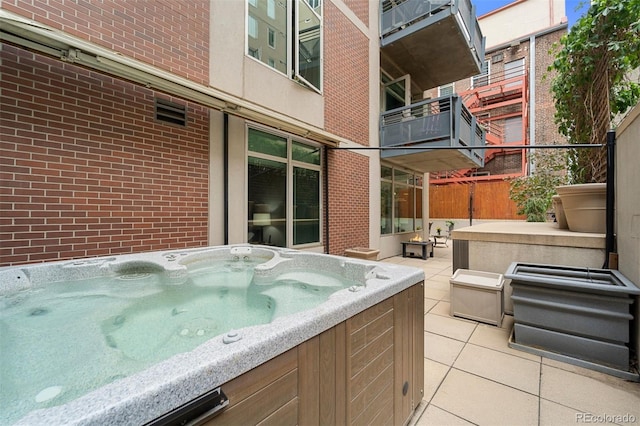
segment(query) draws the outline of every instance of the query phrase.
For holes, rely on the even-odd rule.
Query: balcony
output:
[[[413,82],[422,90],[424,90],[479,74],[484,60],[484,40],[475,13],[475,8],[469,0],[383,0],[381,16],[381,64],[383,69],[393,69],[402,70],[404,74],[410,74]]]
[[[380,143],[382,147],[394,147],[394,149],[381,149],[381,158],[394,163],[422,172],[432,172],[445,170],[484,167],[484,149],[472,149],[468,147],[483,147],[485,143],[484,131],[463,103],[459,96],[452,95],[423,101],[408,106],[394,109],[381,114]],[[458,149],[445,149],[440,147],[449,147]]]

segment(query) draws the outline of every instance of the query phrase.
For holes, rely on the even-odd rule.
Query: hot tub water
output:
[[[279,317],[317,306],[338,290],[352,286],[357,282],[333,274],[302,271],[289,271],[274,276],[270,285],[257,285],[253,283],[254,268],[265,260],[244,255],[222,260],[199,262],[189,267],[188,280],[178,285],[168,282],[164,271],[129,269],[116,275],[52,283],[39,287],[0,296],[0,405],[0,424],[11,424],[33,410],[63,404],[111,382],[131,375],[177,354],[189,351],[210,339],[235,329],[268,323]]]

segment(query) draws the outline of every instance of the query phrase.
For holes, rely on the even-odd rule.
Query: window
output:
[[[297,17],[296,22],[298,23],[296,35],[296,42],[295,75],[296,79],[321,92],[322,64],[322,51],[321,36],[322,20],[319,14],[320,8],[315,9],[305,0],[298,0],[296,12]]]
[[[275,0],[267,0],[267,14],[270,19],[276,19],[276,11],[275,13],[276,8],[276,4]]]
[[[490,61],[486,60],[483,64],[482,71],[480,74],[471,78],[471,86],[472,88],[484,86],[488,85],[490,82]]]
[[[317,146],[299,141],[287,136],[282,136],[249,127],[248,132],[248,242],[286,247],[321,243],[320,203],[321,197],[321,149]]]
[[[296,0],[292,1],[266,0],[259,1],[248,0],[247,10],[248,15],[247,22],[247,54],[265,63],[275,69],[318,92],[322,92],[322,36],[323,32],[322,7],[322,0]],[[268,45],[276,51],[271,57],[274,66],[270,64],[268,58],[259,58],[251,54]],[[269,31],[260,33],[259,27],[266,28],[261,24],[268,24]]]
[[[268,43],[270,47],[275,48],[276,46],[276,38],[275,31],[271,28],[269,28],[268,31]]]
[[[438,96],[446,96],[454,94],[454,83],[450,83],[450,84],[439,86],[438,91]]]
[[[410,76],[406,75],[392,81],[384,72],[381,75],[381,79],[383,87],[383,92],[381,102],[382,111],[387,111],[410,104],[409,93],[410,95]]]
[[[248,32],[249,36],[255,39],[258,38],[258,23],[256,19],[252,16],[249,16],[248,21]],[[251,48],[248,49],[251,50]],[[256,50],[258,49],[253,49]]]
[[[505,62],[504,67],[504,79],[506,80],[517,77],[525,75],[525,59],[521,58],[514,61],[509,62]],[[512,82],[506,84],[505,88],[515,87],[521,84],[520,82]]]
[[[388,234],[408,232],[413,232],[423,229],[422,196],[423,198],[423,175],[387,166],[381,166],[381,234]]]
[[[523,143],[523,120],[522,116],[517,116],[505,119],[504,124],[504,133],[505,143]]]
[[[257,59],[260,59],[261,57],[260,50],[258,49],[249,49],[249,55]]]

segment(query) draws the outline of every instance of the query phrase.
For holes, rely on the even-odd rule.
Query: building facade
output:
[[[135,252],[249,242],[341,254],[348,248],[361,246],[381,248],[390,237],[388,255],[400,252],[398,239],[421,229],[425,210],[424,168],[408,159],[381,159],[381,111],[383,80],[409,75],[402,65],[412,63],[399,51],[384,52],[380,27],[386,10],[392,12],[393,47],[400,47],[415,34],[423,36],[444,17],[464,22],[439,35],[442,46],[464,36],[455,54],[465,66],[453,76],[442,63],[414,73],[424,79],[412,92],[427,90],[428,85],[476,74],[482,69],[473,44],[482,39],[469,1],[442,2],[438,9],[420,9],[421,2],[390,2],[314,0],[180,1],[164,2],[122,1],[91,2],[2,0],[0,12],[2,77],[1,86],[0,265],[6,265]],[[390,185],[404,194],[385,204],[380,199]]]
[[[514,2],[477,18],[487,39],[484,68],[482,73],[469,79],[459,80],[430,91],[430,96],[437,96],[444,92],[459,93],[470,110],[487,131],[486,143],[498,148],[502,145],[549,145],[565,143],[564,137],[560,136],[554,121],[555,110],[551,90],[552,75],[547,70],[554,58],[553,49],[568,29],[563,0],[527,0]],[[430,181],[432,185],[497,185],[501,194],[497,202],[503,204],[504,217],[478,217],[482,219],[515,219],[515,205],[508,199],[508,187],[503,180],[534,173],[530,155],[532,151],[513,149],[487,149],[484,167],[451,170],[433,174]],[[466,209],[461,214],[466,217]]]

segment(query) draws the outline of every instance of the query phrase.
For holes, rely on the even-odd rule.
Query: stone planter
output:
[[[606,233],[606,183],[590,183],[584,184],[560,186],[556,188],[561,200],[569,230],[576,232],[597,233]]]
[[[513,262],[503,277],[511,280],[514,321],[514,339],[512,347],[547,356],[578,365],[632,380],[638,380],[638,373],[630,370],[630,331],[633,318],[631,306],[640,289],[616,270],[522,263]]]
[[[348,257],[363,259],[368,260],[376,260],[380,250],[370,248],[360,247],[353,247],[355,248],[345,249],[345,256]]]
[[[555,216],[559,229],[568,229],[568,226],[561,198],[559,195],[554,195],[552,198],[552,203]]]

